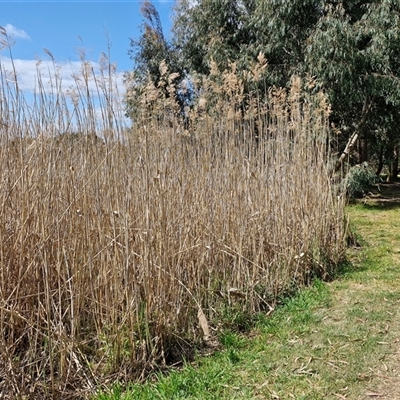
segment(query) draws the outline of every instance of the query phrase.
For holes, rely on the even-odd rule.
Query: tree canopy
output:
[[[163,59],[171,72],[179,73],[181,81],[189,76],[210,76],[212,64],[222,72],[235,62],[235,69],[240,76],[249,71],[259,55],[263,54],[269,65],[263,72],[263,87],[287,86],[292,76],[297,75],[315,79],[315,91],[324,90],[332,105],[332,125],[341,147],[355,132],[368,148],[359,161],[367,157],[385,157],[389,162],[399,143],[400,107],[400,2],[396,0],[241,0],[176,0],[173,10],[173,27],[170,41],[166,41],[161,25],[159,16],[151,1],[143,1],[141,11],[145,20],[139,40],[132,40],[130,53],[135,65],[135,72],[142,77],[150,77],[155,84],[160,78],[158,66]]]

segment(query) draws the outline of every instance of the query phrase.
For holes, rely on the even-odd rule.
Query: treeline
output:
[[[186,110],[195,106],[201,92],[201,81],[214,75],[213,68],[222,72],[234,68],[244,83],[244,110],[246,106],[246,94],[257,92],[257,99],[266,98],[271,87],[288,87],[293,75],[301,76],[308,92],[325,92],[331,104],[330,124],[333,150],[340,154],[344,151],[341,161],[349,159],[353,163],[371,162],[379,175],[386,166],[390,178],[397,178],[398,167],[400,112],[400,3],[396,0],[296,0],[292,1],[270,0],[177,0],[173,8],[173,26],[170,40],[164,34],[159,14],[151,1],[145,0],[141,5],[143,20],[140,37],[131,39],[129,53],[134,63],[133,73],[127,77],[128,85],[138,91],[151,83],[157,88],[166,67],[173,76],[176,90],[165,95],[175,97],[186,128],[189,123]],[[127,100],[127,111],[134,120],[138,108],[138,97],[131,97]],[[250,76],[253,66],[262,57],[267,61],[256,80]]]

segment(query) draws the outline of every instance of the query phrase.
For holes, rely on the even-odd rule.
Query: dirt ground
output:
[[[386,312],[393,314],[391,319],[393,322],[390,327],[391,331],[391,335],[394,339],[392,343],[388,344],[388,353],[384,360],[377,360],[377,364],[374,370],[375,379],[370,383],[363,399],[400,400],[400,303],[397,309],[391,309]],[[388,210],[394,207],[400,207],[400,182],[383,183],[373,188],[368,195],[357,201],[370,205],[377,205]],[[400,248],[400,242],[398,247]]]

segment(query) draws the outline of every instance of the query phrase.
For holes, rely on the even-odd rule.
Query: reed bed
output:
[[[118,97],[112,71],[106,69],[95,74],[82,60],[82,74],[75,80],[74,97],[64,91],[55,67],[51,91],[45,87],[37,71],[38,92],[29,101],[19,87],[16,74],[1,69],[0,114],[0,392],[11,398],[52,398],[83,397],[111,381],[143,378],[151,368],[176,362],[193,344],[210,343],[215,339],[213,327],[228,308],[247,313],[272,311],[278,296],[310,281],[314,276],[329,277],[344,252],[343,202],[334,195],[329,178],[329,142],[327,122],[329,107],[322,94],[308,95],[300,78],[293,77],[291,89],[271,89],[265,102],[254,92],[244,96],[244,79],[237,76],[234,66],[201,83],[202,90],[196,105],[186,112],[191,124],[183,128],[181,111],[172,96],[175,78],[161,65],[162,79],[156,87],[150,83],[144,92],[138,93],[128,84],[127,99],[136,101],[135,120],[131,128],[122,125],[123,116],[116,105]]]

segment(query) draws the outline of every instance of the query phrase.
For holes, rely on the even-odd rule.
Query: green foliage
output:
[[[344,180],[344,185],[347,195],[351,198],[356,198],[363,197],[373,185],[379,183],[379,178],[366,162],[360,165],[356,165],[351,168],[347,174]]]
[[[140,10],[143,17],[143,22],[141,28],[141,36],[137,39],[130,39],[130,49],[127,51],[134,63],[134,67],[132,73],[125,76],[125,83],[128,89],[126,99],[126,111],[128,116],[135,120],[139,119],[138,110],[144,106],[137,100],[140,95],[146,92],[155,92],[158,88],[162,89],[164,98],[171,98],[179,103],[180,109],[183,106],[181,97],[178,94],[179,80],[177,86],[171,87],[172,80],[176,80],[179,76],[181,81],[185,78],[177,58],[178,53],[174,49],[171,43],[166,40],[163,30],[159,13],[151,1],[147,0],[142,2]],[[174,78],[169,82],[165,82],[164,78],[167,71],[171,74],[174,74]],[[148,102],[152,103],[151,95]]]
[[[211,66],[213,60],[221,70],[226,69],[230,62],[238,62],[241,70],[245,67],[248,56],[248,45],[254,41],[255,36],[249,24],[250,18],[254,11],[256,2],[252,0],[241,1],[237,0],[205,0],[194,3],[189,0],[178,1],[175,7],[174,24],[173,30],[174,36],[174,43],[181,53],[181,58],[185,69],[192,73],[209,74]],[[252,60],[256,57],[258,53],[253,55]]]
[[[242,347],[243,347],[244,341],[243,337],[239,334],[230,330],[226,330],[222,332],[221,332],[219,336],[219,340],[222,345],[226,348],[234,348],[238,349]]]
[[[366,126],[363,136],[381,135],[382,129],[390,133],[399,118],[397,107],[392,108],[387,106],[400,104],[400,4],[392,0],[383,0],[375,2],[356,0],[341,2],[322,0],[272,1],[206,0],[198,1],[182,0],[175,3],[173,18],[173,36],[169,45],[165,40],[157,11],[151,1],[145,1],[141,9],[145,19],[140,40],[132,40],[131,54],[135,63],[135,70],[143,76],[149,71],[153,83],[157,83],[160,77],[158,66],[163,59],[171,72],[179,72],[183,80],[184,73],[206,75],[212,74],[212,61],[220,71],[226,69],[234,62],[239,75],[250,70],[259,54],[263,54],[268,63],[268,68],[263,71],[264,90],[273,85],[286,86],[293,74],[307,74],[316,78],[316,90],[323,88],[328,94],[333,107],[332,119],[339,127],[347,127],[349,133],[361,125]],[[376,113],[386,114],[384,127],[376,119]]]
[[[305,43],[305,60],[306,72],[316,77],[317,84],[316,88],[324,88],[332,105],[331,121],[338,127],[338,146],[343,149],[346,142],[353,132],[357,132],[359,136],[368,146],[368,151],[360,151],[358,160],[360,163],[368,159],[377,161],[379,171],[382,167],[382,163],[392,163],[394,150],[398,142],[397,128],[400,120],[399,105],[400,99],[400,71],[399,67],[400,51],[400,3],[384,0],[375,2],[359,1],[348,1],[341,3],[327,2],[314,30]]]
[[[262,84],[246,87],[246,91],[258,89],[260,99],[272,85],[287,86],[293,74],[313,76],[315,80],[314,90],[323,90],[328,94],[332,107],[331,121],[336,131],[343,134],[337,136],[339,149],[343,149],[348,139],[356,130],[360,138],[369,144],[367,153],[359,157],[359,163],[368,158],[382,160],[381,153],[387,153],[383,160],[388,163],[398,142],[396,131],[400,121],[400,20],[400,3],[392,0],[371,1],[361,0],[351,0],[340,2],[331,0],[263,1],[215,1],[205,0],[196,2],[181,0],[175,6],[173,34],[174,47],[179,54],[181,68],[192,74],[210,75],[213,61],[219,70],[224,70],[234,61],[239,76],[250,70],[257,56],[263,54],[269,65],[262,71]]]
[[[131,47],[128,52],[135,64],[134,71],[139,81],[146,80],[147,74],[149,74],[153,82],[158,82],[160,78],[159,65],[164,60],[170,63],[171,53],[170,46],[164,36],[163,30],[159,14],[152,2],[146,0],[141,5],[141,13],[144,20],[141,27],[142,34],[139,39],[130,39],[131,43]]]
[[[263,1],[257,2],[257,6],[251,16],[250,21],[250,28],[256,37],[250,47],[253,54],[263,53],[268,61],[269,68],[267,78],[270,83],[275,85],[284,86],[290,81],[290,77],[294,74],[301,74],[304,70],[304,53],[306,49],[305,44],[315,25],[321,13],[321,6],[319,1],[312,0],[294,1],[285,1],[275,0],[271,1]]]

